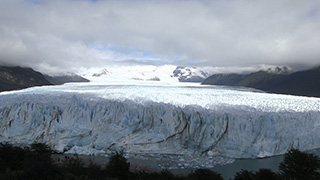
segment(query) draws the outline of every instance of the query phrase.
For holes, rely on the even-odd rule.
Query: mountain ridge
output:
[[[283,71],[275,71],[263,70],[248,74],[244,75],[238,74],[215,74],[209,77],[202,82],[202,84],[207,85],[217,85],[236,86],[240,86],[253,88],[265,91],[265,92],[283,94],[304,96],[315,97],[320,97],[320,79],[317,77],[320,77],[320,66],[308,70],[300,71],[295,72],[291,73],[287,70]]]
[[[17,66],[0,66],[0,92],[4,91],[17,90],[35,86],[49,85],[53,85],[44,77],[44,75],[39,72],[35,71],[31,68],[25,68]]]
[[[75,74],[60,76],[53,76],[45,75],[40,72],[36,71],[31,68],[22,67],[18,66],[0,66],[0,92],[5,91],[18,90],[22,89],[36,86],[53,85],[58,85],[63,84],[69,82],[89,82],[89,80]]]
[[[60,85],[65,83],[74,82],[90,82],[89,80],[78,75],[74,74],[69,74],[71,75],[54,76],[44,75],[45,78],[51,83],[55,85]]]

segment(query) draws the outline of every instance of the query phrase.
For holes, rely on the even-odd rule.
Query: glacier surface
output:
[[[19,145],[26,145],[35,142],[42,142],[61,152],[72,152],[86,154],[101,154],[116,150],[136,154],[163,154],[211,156],[219,156],[231,158],[250,158],[263,157],[283,154],[292,147],[302,150],[308,150],[320,148],[320,98],[313,98],[263,93],[248,89],[217,86],[201,86],[186,84],[182,86],[164,85],[107,85],[87,83],[52,86],[36,87],[23,90],[0,93],[0,142],[8,142]]]

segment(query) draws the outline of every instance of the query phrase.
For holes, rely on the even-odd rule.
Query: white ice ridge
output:
[[[250,91],[246,89],[233,89],[216,86],[162,86],[146,85],[142,86],[126,85],[95,85],[88,83],[81,84],[68,84],[60,86],[40,87],[6,93],[0,93],[0,142],[10,142],[16,144],[29,144],[35,142],[47,143],[53,148],[59,151],[74,151],[79,149],[87,154],[98,152],[106,152],[116,150],[131,153],[158,153],[175,154],[218,155],[235,158],[249,158],[262,157],[282,154],[292,147],[307,150],[320,148],[320,99],[303,97],[269,94]]]

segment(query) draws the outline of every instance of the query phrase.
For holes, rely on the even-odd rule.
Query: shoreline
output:
[[[228,179],[233,178],[236,173],[241,171],[242,169],[252,171],[257,171],[260,169],[270,169],[274,172],[278,172],[279,164],[283,161],[284,155],[279,155],[270,157],[251,159],[234,159],[228,163],[224,163],[216,164],[213,166],[207,167],[195,165],[186,167],[182,165],[190,163],[188,162],[183,162],[182,156],[178,155],[167,155],[169,154],[158,156],[160,155],[142,154],[124,154],[127,160],[130,164],[130,172],[137,172],[141,171],[149,173],[157,172],[161,172],[161,170],[168,170],[174,174],[179,175],[185,175],[190,173],[197,169],[203,168],[212,170],[221,174],[224,179]],[[110,155],[88,155],[66,154],[59,154],[55,153],[51,156],[55,163],[58,163],[57,158],[60,157],[60,162],[62,164],[65,157],[74,158],[78,157],[85,166],[91,163],[96,164],[104,168],[108,162]],[[207,157],[203,159],[208,162],[204,162],[204,165],[210,165],[210,158],[212,162],[220,158],[221,157]],[[310,153],[320,156],[320,149],[316,149],[305,152]],[[184,156],[185,158],[189,156]]]
[[[191,162],[186,162],[178,155],[156,155],[144,154],[146,155],[138,154],[133,155],[131,154],[124,154],[127,160],[130,164],[130,171],[133,172],[148,172],[146,173],[160,172],[163,170],[168,170],[176,175],[186,175],[198,169],[208,169],[212,170],[221,174],[224,179],[228,179],[234,177],[234,175],[242,169],[253,171],[257,171],[262,168],[271,169],[275,172],[277,172],[279,163],[283,161],[283,155],[276,156],[263,158],[251,159],[231,159],[233,160],[226,163],[214,164],[214,161],[219,159],[222,157],[206,157],[202,159],[208,162],[202,162],[204,166],[196,165],[191,165],[186,167],[185,164],[189,164]],[[84,166],[88,166],[90,163],[98,165],[103,168],[107,165],[110,155],[89,155],[67,154],[53,154],[51,156],[55,163],[62,164],[66,157],[73,158],[79,158]],[[60,161],[57,161],[59,157]]]

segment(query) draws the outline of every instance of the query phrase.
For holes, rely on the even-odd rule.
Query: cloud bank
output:
[[[320,61],[320,2],[316,0],[251,1],[247,0],[234,1],[206,0],[165,0],[161,1],[155,0],[126,0],[122,1],[114,0],[98,0],[94,1],[86,0],[2,0],[0,4],[0,63],[7,64],[29,66],[42,71],[72,71],[78,68],[89,67],[104,67],[119,64],[152,64],[157,65],[172,64],[192,66],[235,67],[253,66],[262,64],[283,65],[289,65],[302,64],[308,66],[318,65]]]

